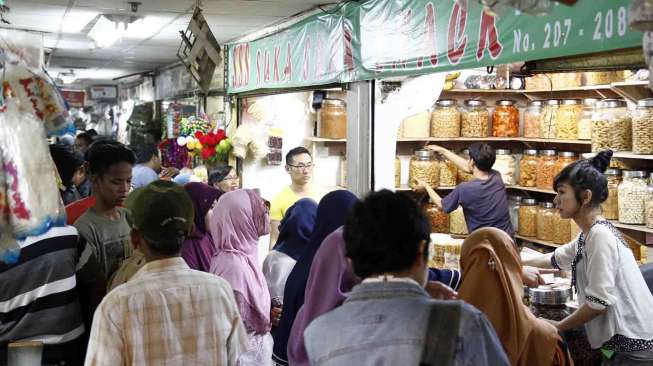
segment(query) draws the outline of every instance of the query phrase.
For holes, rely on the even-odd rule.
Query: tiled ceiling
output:
[[[109,48],[97,49],[88,35],[89,25],[99,14],[132,14],[128,1],[118,0],[5,0],[10,10],[4,17],[12,24],[2,24],[1,28],[12,28],[43,32],[45,49],[51,50],[49,69],[55,73],[72,67],[81,78],[107,79],[135,72],[147,71],[176,61],[176,53],[181,40],[178,31],[186,29],[197,0],[136,0],[142,3],[134,15],[144,18],[136,31],[130,30],[127,36]],[[221,44],[252,32],[296,14],[329,2],[329,0],[201,0],[201,6],[213,33]]]

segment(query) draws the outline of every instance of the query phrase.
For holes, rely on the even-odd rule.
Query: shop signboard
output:
[[[580,0],[572,8],[555,2],[548,14],[540,16],[522,13],[511,9],[497,15],[486,13],[477,0],[368,0],[348,3],[333,13],[314,15],[281,32],[252,42],[229,45],[229,92],[234,93],[259,89],[286,88],[408,75],[412,75],[582,54],[641,46],[642,34],[628,29],[628,0]]]
[[[83,108],[85,103],[85,98],[86,94],[84,91],[68,90],[62,90],[61,92],[64,99],[70,107],[75,108]]]

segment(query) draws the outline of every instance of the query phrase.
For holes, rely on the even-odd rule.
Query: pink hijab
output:
[[[270,230],[269,221],[269,214],[264,201],[255,191],[243,189],[225,193],[217,203],[209,220],[209,227],[216,249],[211,265],[210,272],[224,278],[232,287],[235,294],[244,300],[252,316],[241,314],[246,325],[260,334],[268,331],[270,327],[270,297],[264,276],[258,265],[258,243],[259,237],[268,234]]]
[[[289,365],[309,365],[308,357],[305,349],[303,333],[310,323],[318,317],[336,308],[342,304],[353,287],[362,281],[354,273],[345,256],[346,251],[342,226],[325,238],[317,252],[312,263],[305,294],[305,301],[294,320],[289,339],[287,350]]]

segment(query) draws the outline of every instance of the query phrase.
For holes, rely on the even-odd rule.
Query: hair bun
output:
[[[614,153],[610,150],[604,150],[597,153],[596,156],[591,159],[590,162],[592,166],[602,173],[606,171],[610,164],[611,159]]]

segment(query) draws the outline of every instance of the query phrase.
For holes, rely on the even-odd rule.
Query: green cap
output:
[[[183,187],[169,181],[158,180],[132,192],[126,201],[126,206],[131,212],[133,227],[141,231],[148,241],[158,243],[169,240],[184,240],[191,232],[194,220],[194,210],[192,201]]]

